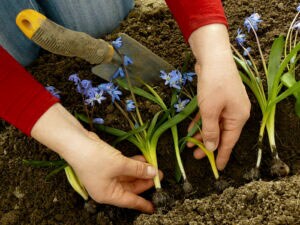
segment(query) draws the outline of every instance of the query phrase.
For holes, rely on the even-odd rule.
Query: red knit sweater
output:
[[[60,100],[54,97],[40,84],[17,62],[0,46],[0,117],[18,128],[29,136],[32,128],[38,119],[54,104]],[[227,24],[221,2],[221,0],[166,0],[167,3],[170,9],[178,23],[181,30],[186,40],[187,40],[193,31],[200,27],[208,24],[217,23]]]

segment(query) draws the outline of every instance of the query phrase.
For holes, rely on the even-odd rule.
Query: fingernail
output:
[[[148,166],[147,169],[147,175],[152,177],[153,175],[154,177],[157,173],[156,167],[155,169],[153,166]]]
[[[207,141],[206,143],[205,141],[205,147],[208,149],[206,150],[213,151],[216,149],[216,146],[214,142]]]

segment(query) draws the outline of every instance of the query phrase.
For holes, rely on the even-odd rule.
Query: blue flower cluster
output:
[[[122,67],[119,67],[113,75],[112,78],[113,79],[119,78],[117,77],[124,78],[125,76],[125,72]],[[112,41],[112,43],[113,47],[117,50],[121,48],[123,44],[122,37],[118,37],[116,40]],[[129,57],[125,55],[124,54],[123,61],[124,66],[127,66],[133,64],[133,60]]]
[[[46,89],[55,97],[59,99],[60,99],[60,94],[59,96],[60,91],[59,91],[53,86],[47,86]]]
[[[104,83],[101,84],[96,87],[92,87],[92,82],[89,80],[81,80],[78,76],[78,74],[74,74],[69,77],[69,81],[73,81],[76,86],[76,89],[78,93],[82,94],[85,98],[85,103],[93,107],[95,103],[101,104],[101,102],[107,98],[103,96],[105,93],[111,96],[112,102],[116,100],[120,101],[120,95],[122,95],[122,91],[118,90],[118,86],[115,86],[112,82]]]
[[[258,30],[258,25],[262,22],[261,17],[258,13],[254,13],[252,14],[244,20],[244,27],[247,28],[247,29],[249,33],[251,29],[255,29],[253,30],[256,31]],[[243,55],[245,56],[249,56],[251,49],[251,47],[244,47],[244,45],[246,41],[246,35],[243,33],[241,28],[238,28],[237,33],[237,35],[235,39],[238,45],[242,47],[244,50]],[[248,59],[247,62],[250,66],[251,64],[249,60]]]
[[[126,110],[130,112],[134,110],[136,108],[133,100],[126,100]]]
[[[186,73],[182,74],[181,73],[179,70],[172,70],[171,72],[167,73],[163,70],[159,72],[161,73],[160,77],[164,80],[165,80],[165,85],[168,85],[169,87],[181,90],[182,86],[184,86],[187,82],[188,81],[192,82],[194,75],[195,77],[195,73],[191,72]]]
[[[254,29],[256,32],[258,29],[258,25],[262,22],[261,17],[258,13],[254,13],[252,14],[248,17],[246,18],[244,22],[244,25],[247,29],[249,33],[251,29]]]

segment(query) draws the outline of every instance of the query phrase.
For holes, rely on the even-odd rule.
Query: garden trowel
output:
[[[61,26],[48,19],[43,15],[36,11],[31,9],[27,9],[20,12],[16,18],[16,22],[18,26],[27,37],[41,47],[46,50],[53,53],[65,56],[78,57],[83,59],[92,64],[98,64],[92,68],[92,72],[103,79],[110,81],[113,75],[118,69],[120,66],[122,61],[120,56],[109,43],[101,39],[96,39],[83,32],[79,32],[68,29]],[[127,66],[129,76],[136,86],[142,83],[136,81],[141,80],[144,82],[152,82],[159,79],[160,70],[170,71],[174,67],[129,36],[125,34],[120,34],[123,44],[118,50],[122,54],[129,56],[132,60],[133,64]]]

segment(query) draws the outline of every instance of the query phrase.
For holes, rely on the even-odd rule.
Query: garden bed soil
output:
[[[261,171],[263,180],[246,184],[243,175],[256,164],[256,143],[261,115],[258,105],[253,96],[249,93],[253,105],[250,118],[246,125],[236,146],[226,169],[221,174],[222,179],[230,187],[221,194],[216,192],[215,183],[207,158],[200,161],[193,159],[191,150],[184,151],[183,159],[188,177],[194,188],[194,193],[185,197],[180,184],[175,183],[174,176],[175,159],[170,134],[166,133],[160,140],[158,148],[159,167],[165,175],[162,185],[174,200],[167,214],[141,215],[136,211],[98,204],[94,206],[93,202],[86,203],[72,190],[63,172],[48,180],[44,177],[51,172],[52,168],[37,169],[23,164],[22,159],[55,160],[60,158],[43,146],[4,122],[0,122],[0,172],[1,176],[0,191],[0,225],[19,224],[68,224],[72,225],[81,224],[182,224],[300,224],[299,212],[300,192],[300,150],[300,123],[294,112],[293,106],[294,102],[293,97],[279,104],[276,116],[276,135],[280,158],[291,167],[291,177],[277,180],[270,176],[269,169],[271,162],[271,156],[266,139]],[[104,38],[111,40],[116,37],[118,32],[124,32],[136,39],[179,69],[188,61],[188,70],[193,70],[194,59],[190,57],[191,53],[168,9],[162,5],[149,11],[150,4],[145,12],[139,3],[117,31]],[[259,32],[263,49],[268,54],[273,38],[286,32],[295,12],[298,1],[270,0],[262,2],[258,0],[251,1],[243,0],[227,0],[223,2],[228,17],[230,34],[233,43],[237,28],[242,26],[244,18],[254,12],[260,13],[264,21]],[[79,59],[63,57],[44,52],[28,69],[38,81],[45,85],[54,85],[61,93],[62,104],[72,113],[83,111],[80,97],[68,79],[69,74],[77,73],[82,77],[92,78],[95,82],[103,82],[90,73],[91,65]],[[126,123],[114,107],[105,103],[99,113],[105,120],[107,125],[126,129]],[[139,99],[143,116],[150,118],[156,113],[157,107],[149,102]],[[118,147],[124,154],[130,156],[139,152],[129,144],[125,142]],[[160,84],[156,84],[159,94],[167,100],[170,92]],[[189,122],[180,125],[180,134],[184,135]],[[110,135],[100,134],[101,138],[109,142],[114,139]],[[143,195],[150,199],[154,190],[150,190]],[[248,42],[253,47],[255,42]]]

